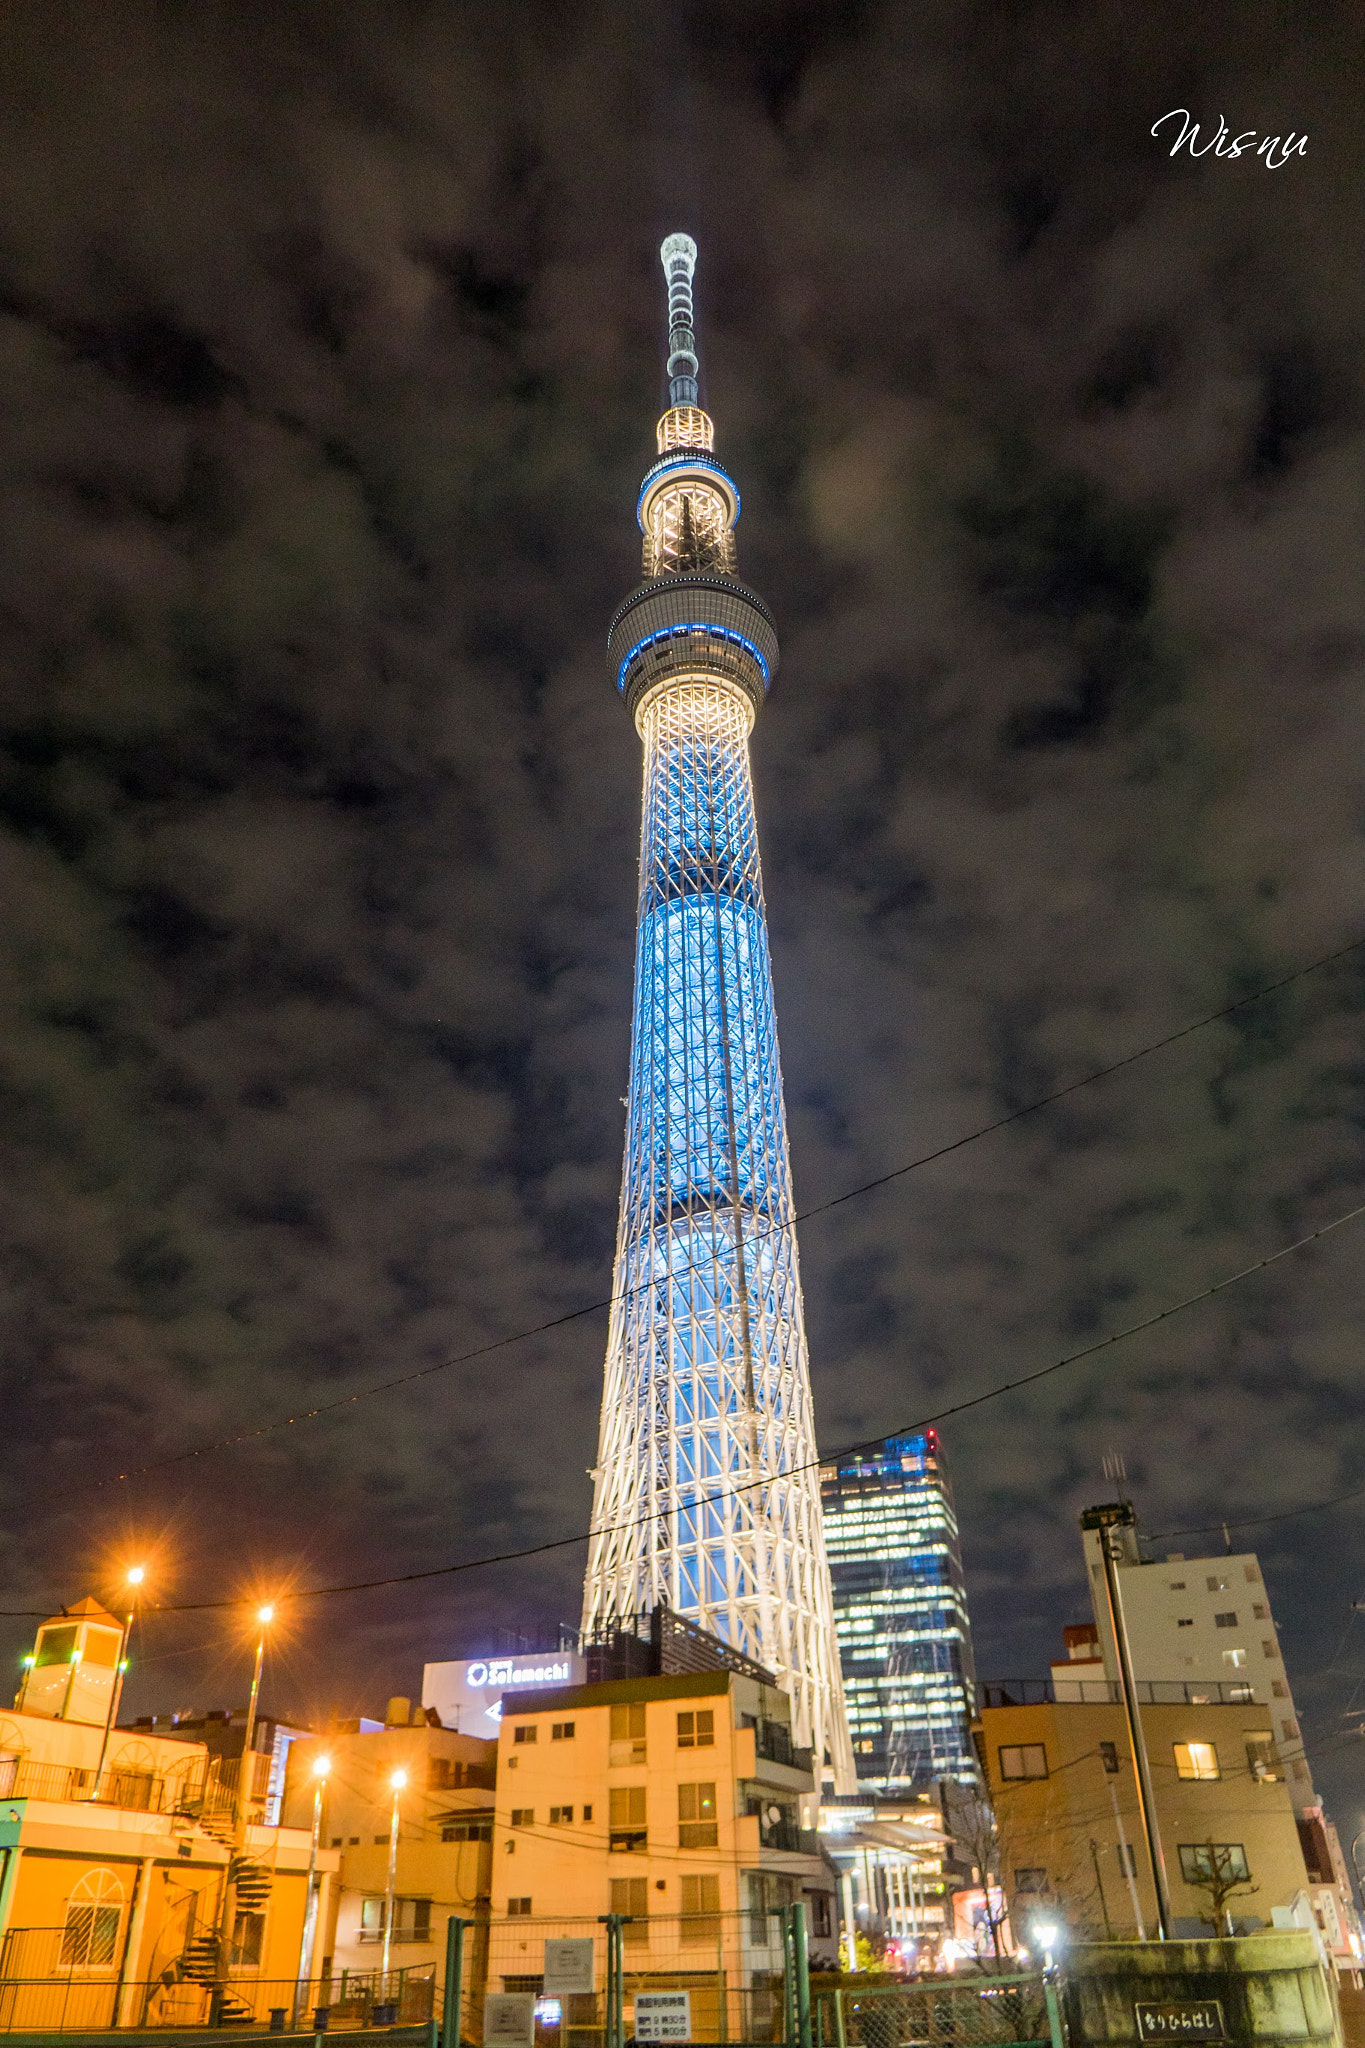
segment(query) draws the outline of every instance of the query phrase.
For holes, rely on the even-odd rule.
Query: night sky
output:
[[[1360,8],[1282,4],[476,5],[9,0],[0,23],[0,798],[4,1605],[19,1610],[115,1589],[117,1564],[146,1553],[167,1604],[412,1572],[581,1530],[589,1511],[606,1322],[601,1313],[234,1449],[163,1461],[559,1317],[609,1291],[628,1055],[640,750],[607,671],[605,625],[639,574],[634,502],[662,402],[662,234],[695,234],[704,398],[744,498],[739,567],[777,613],[785,663],[753,748],[798,1203],[820,1204],[1365,936],[1362,237]],[[802,1249],[817,1417],[825,1448],[910,1422],[1176,1301],[1362,1202],[1362,952],[1044,1112],[805,1225]],[[1275,1514],[1363,1485],[1360,1222],[1156,1331],[947,1425],[982,1675],[1040,1677],[1085,1603],[1076,1519],[1119,1452],[1150,1531]],[[390,1592],[297,1604],[265,1685],[269,1708],[373,1710],[435,1658],[578,1613],[582,1549]],[[1315,1767],[1348,1835],[1359,1825],[1364,1749],[1340,1718],[1365,1680],[1361,1503],[1237,1535],[1262,1553]],[[133,1711],[231,1704],[246,1690],[241,1629],[217,1611],[153,1617],[127,1695]],[[1307,135],[1289,161],[1170,154],[1178,106],[1212,129]]]

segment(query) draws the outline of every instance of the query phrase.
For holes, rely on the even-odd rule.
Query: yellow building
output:
[[[783,1690],[741,1672],[717,1669],[504,1695],[498,1754],[489,1992],[536,1989],[541,1981],[546,1931],[590,1930],[607,1913],[631,1916],[623,1935],[628,1987],[693,1985],[694,2038],[727,2037],[715,2002],[728,1987],[746,1995],[781,1980],[780,1907],[804,1900],[814,1950],[833,1953],[837,1929],[833,1871],[801,1817],[816,1793],[811,1753],[792,1744],[791,1701]]]
[[[448,1917],[485,1922],[488,1910],[497,1744],[450,1730],[402,1697],[389,1700],[385,1724],[354,1722],[290,1747],[284,1818],[311,1827],[317,1781],[313,1763],[322,1756],[328,1760],[320,1816],[320,1837],[338,1870],[337,1884],[320,1897],[311,1973],[339,1997],[376,1978],[383,1960],[390,1835],[396,1798],[398,1823],[393,1922],[388,1945],[389,1972],[404,1972],[404,1981],[433,1977],[441,1972]],[[468,1969],[477,1969],[481,1951],[470,1942]]]
[[[1122,1938],[1156,1931],[1155,1898],[1138,1806],[1124,1710],[1118,1703],[1065,1700],[1024,1705],[1003,1703],[1004,1688],[986,1686],[975,1732],[997,1819],[1000,1869],[1015,1936],[1026,1944],[1030,1911],[1044,1906],[1088,1939]],[[1222,1870],[1244,1887],[1227,1904],[1238,1932],[1294,1923],[1307,1904],[1307,1875],[1292,1801],[1265,1704],[1144,1704],[1139,1708],[1148,1751],[1176,1938],[1210,1933],[1214,1901],[1200,1878]]]
[[[42,1625],[15,1710],[0,1715],[0,2030],[203,2022],[219,1967],[217,1939],[232,1841],[233,1793],[204,1746],[108,1727],[122,1626],[90,1600]],[[311,1844],[308,1832],[252,1825],[235,1879],[235,1913],[222,2009],[225,2017],[265,2019],[270,2008],[292,2004],[299,1966]]]

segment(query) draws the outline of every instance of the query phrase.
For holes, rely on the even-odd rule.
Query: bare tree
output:
[[[1244,1856],[1239,1846],[1207,1841],[1195,1848],[1184,1871],[1186,1883],[1193,1889],[1207,1893],[1215,1932],[1232,1934],[1233,1928],[1227,1904],[1230,1898],[1255,1894],[1260,1888],[1248,1882]]]
[[[994,1957],[1000,1960],[1005,1954],[1001,1933],[1008,1916],[1004,1893],[1000,1838],[994,1809],[979,1787],[958,1784],[945,1788],[945,1815],[950,1835],[973,1868],[983,1892],[986,1919]]]

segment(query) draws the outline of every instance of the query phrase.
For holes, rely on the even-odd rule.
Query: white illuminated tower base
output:
[[[618,1246],[583,1619],[590,1630],[665,1603],[773,1671],[793,1696],[798,1740],[812,1744],[841,1791],[855,1790],[826,1559],[787,1140],[747,738],[777,664],[777,638],[767,606],[734,577],[738,492],[712,453],[713,425],[699,406],[690,308],[695,245],[672,235],[661,251],[669,281],[671,406],[658,425],[659,460],[647,474],[639,503],[646,580],[618,612],[608,637],[619,686],[644,744],[644,795],[632,1060]]]

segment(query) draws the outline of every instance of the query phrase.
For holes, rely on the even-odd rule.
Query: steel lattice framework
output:
[[[777,638],[767,606],[733,576],[738,492],[712,453],[713,424],[699,406],[690,301],[695,244],[672,235],[661,252],[670,288],[670,407],[657,427],[660,459],[647,474],[639,503],[646,581],[618,611],[608,638],[620,687],[644,743],[644,789],[633,1044],[621,1207],[584,1616],[589,1629],[664,1602],[773,1671],[793,1693],[799,1738],[813,1744],[842,1791],[855,1789],[824,1540],[774,1004],[748,749],[749,734],[777,663]]]

